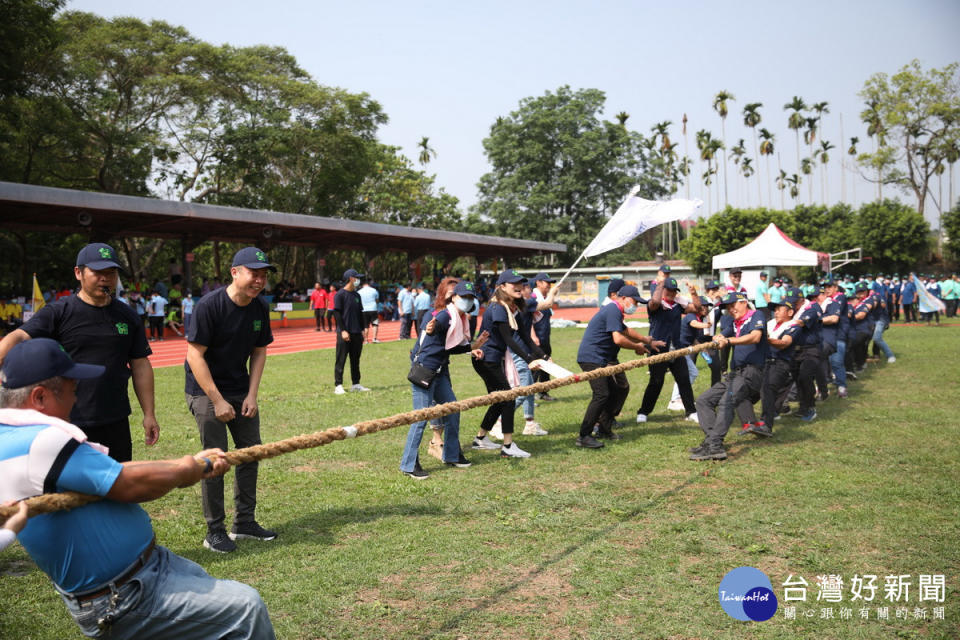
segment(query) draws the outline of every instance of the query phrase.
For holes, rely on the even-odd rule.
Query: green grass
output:
[[[572,443],[589,397],[587,384],[557,389],[558,402],[537,408],[549,437],[517,437],[534,456],[521,462],[467,450],[474,467],[464,470],[443,467],[423,449],[421,459],[431,478],[417,483],[397,471],[406,427],[261,462],[258,520],[281,533],[274,543],[241,542],[238,553],[219,557],[200,548],[204,530],[197,487],[180,490],[148,505],[161,544],[204,565],[212,575],[251,583],[263,594],[280,638],[805,638],[958,637],[960,561],[960,420],[958,414],[960,328],[907,327],[889,330],[887,339],[899,356],[896,365],[873,365],[844,402],[831,397],[812,426],[788,418],[777,423],[774,440],[742,442],[730,435],[731,458],[723,463],[688,462],[685,448],[701,441],[699,429],[665,410],[668,387],[648,425],[630,422],[648,377],[642,368],[628,374],[633,388],[625,409],[624,440],[597,451],[578,450]],[[375,391],[338,397],[332,394],[333,350],[269,357],[260,398],[265,442],[409,410],[407,342],[365,346],[363,382]],[[0,638],[70,638],[80,636],[51,586],[18,546],[0,555]],[[797,610],[816,610],[816,617],[785,620],[782,609],[772,621],[745,624],[725,616],[717,600],[718,583],[729,570],[746,564],[768,573],[780,598],[788,574],[801,575],[810,583],[808,601]],[[869,621],[861,621],[845,584],[843,604],[833,604],[835,619],[820,619],[814,580],[820,574],[878,574],[912,574],[909,608],[925,605],[929,620],[898,620],[891,605],[889,622],[878,621],[872,606]],[[162,440],[154,449],[135,444],[135,458],[171,457],[199,450],[196,428],[184,405],[181,367],[156,371]],[[946,621],[932,621],[932,603],[918,603],[918,575],[946,574]],[[466,356],[454,357],[453,382],[459,398],[483,394]],[[582,329],[564,329],[554,333],[555,359],[572,368]],[[467,443],[481,417],[478,410],[462,415],[461,442]],[[839,607],[854,607],[853,620],[839,620]],[[710,376],[700,375],[695,391],[704,389]]]

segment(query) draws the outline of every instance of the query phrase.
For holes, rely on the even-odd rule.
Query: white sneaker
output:
[[[488,433],[489,436],[497,440],[503,440],[502,425],[501,421],[502,420],[498,419],[494,426]]]
[[[675,398],[677,399],[672,399],[669,403],[667,409],[675,411],[683,411],[684,409],[683,403],[681,398]]]
[[[363,392],[370,391],[370,389],[365,387],[362,385],[358,383],[353,385],[352,386],[350,390],[352,392]]]
[[[346,393],[345,388],[341,385],[336,385],[334,393],[337,395],[342,395]]]
[[[501,445],[493,442],[486,436],[482,438],[475,437],[471,446],[472,449],[477,450],[496,450],[501,448]]]
[[[530,420],[531,421],[526,421],[523,431],[523,435],[541,436],[548,435],[548,431],[544,430],[538,422]]]
[[[500,453],[501,457],[529,458],[531,454],[523,450],[518,447],[515,442],[511,442],[510,444],[502,447]]]
[[[640,413],[638,413],[636,417],[636,422],[639,423],[646,423],[647,421],[647,415]]]
[[[698,416],[696,412],[695,412],[686,416],[686,420],[694,423],[699,424],[698,421]]]
[[[896,362],[896,358],[893,356],[892,356],[887,359],[887,363],[891,363],[891,364]]]

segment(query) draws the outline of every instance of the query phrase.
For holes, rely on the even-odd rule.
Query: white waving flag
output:
[[[628,197],[584,251],[581,257],[591,257],[621,247],[646,230],[665,223],[691,218],[703,204],[702,200],[677,199],[668,201],[651,201],[635,196],[640,187],[634,187]]]

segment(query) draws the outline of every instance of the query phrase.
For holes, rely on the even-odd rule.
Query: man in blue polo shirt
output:
[[[761,312],[767,322],[772,318],[771,313],[769,313],[768,304],[770,304],[770,297],[768,283],[768,273],[762,270],[759,275],[760,282],[757,286],[754,296],[754,305],[757,311]]]
[[[803,328],[794,340],[795,348],[793,363],[793,373],[797,385],[799,408],[795,415],[806,422],[810,422],[816,418],[815,404],[816,400],[816,380],[820,371],[821,349],[821,325],[822,309],[818,301],[820,292],[818,287],[808,291],[805,301],[795,314],[793,321]],[[826,385],[824,379],[820,393],[826,395]]]
[[[729,308],[734,321],[733,329],[730,337],[719,334],[713,338],[719,348],[728,345],[732,347],[731,369],[723,380],[700,395],[696,401],[697,417],[704,436],[702,443],[690,451],[690,459],[695,461],[722,460],[728,457],[722,444],[733,418],[736,407],[749,398],[760,395],[764,365],[767,357],[766,324],[762,315],[751,309],[746,294],[739,292],[729,292],[721,302]]]
[[[38,494],[72,491],[99,496],[104,499],[72,509],[38,515],[30,519],[18,539],[39,568],[48,575],[81,631],[90,637],[198,639],[230,637],[270,639],[275,638],[266,608],[255,589],[233,581],[212,579],[200,566],[157,545],[149,515],[136,503],[156,499],[174,489],[222,475],[230,467],[220,449],[209,449],[178,459],[120,463],[106,456],[101,445],[89,442],[81,430],[68,422],[78,379],[94,379],[103,373],[104,366],[75,364],[55,340],[37,338],[13,347],[2,366],[0,384],[0,502],[24,499]]]
[[[397,295],[397,299],[399,310],[401,317],[400,339],[410,339],[411,326],[413,325],[414,315],[414,294],[412,293],[410,283],[405,283]]]
[[[649,337],[666,345],[661,349],[656,349],[654,353],[665,352],[675,347],[679,343],[682,318],[685,313],[694,313],[702,317],[704,312],[695,287],[686,281],[690,300],[678,298],[679,285],[675,278],[669,278],[659,271],[657,284],[647,305],[650,324]],[[671,360],[648,367],[650,376],[636,420],[639,423],[644,423],[655,408],[667,370],[671,372],[678,387],[687,419],[695,422],[695,401],[685,359],[676,358]]]
[[[909,274],[902,283],[901,292],[901,304],[903,309],[905,322],[917,322],[916,302],[917,290],[917,283],[913,274]]]
[[[623,316],[635,313],[642,296],[634,285],[625,285],[619,291],[615,300],[610,304],[602,306],[589,322],[578,349],[577,361],[583,371],[590,371],[618,363],[618,354],[621,347],[632,349],[638,356],[648,352],[645,345],[663,348],[665,344],[635,333],[625,326]],[[594,425],[598,425],[599,436],[614,440],[620,437],[612,431],[614,420],[629,392],[629,384],[624,373],[589,380],[592,392],[592,398],[582,421],[576,446],[587,448],[602,448],[604,444],[592,436]]]

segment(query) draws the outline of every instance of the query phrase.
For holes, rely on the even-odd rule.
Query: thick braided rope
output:
[[[476,408],[513,400],[518,397],[526,396],[621,373],[640,367],[663,363],[677,358],[695,354],[714,347],[710,342],[651,356],[547,381],[433,406],[423,409],[409,411],[384,418],[355,423],[351,426],[335,428],[226,452],[226,458],[231,466],[262,460],[299,450],[313,448],[329,444],[334,441],[370,434],[401,426],[429,420]],[[30,516],[78,507],[99,500],[99,497],[73,492],[56,494],[45,494],[27,500]],[[0,507],[0,517],[6,518],[16,512],[15,507]]]

